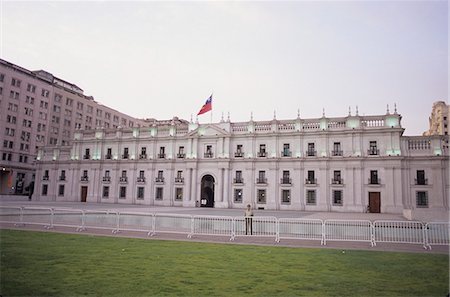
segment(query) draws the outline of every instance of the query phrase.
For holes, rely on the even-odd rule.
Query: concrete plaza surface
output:
[[[75,202],[56,202],[28,201],[28,197],[18,196],[0,197],[0,206],[13,206],[36,207],[61,208],[69,208],[87,210],[106,210],[124,212],[162,213],[197,215],[209,215],[224,216],[239,217],[244,215],[244,211],[245,205],[242,205],[242,209],[201,208],[175,207],[142,205],[93,203]],[[292,218],[315,219],[320,219],[324,220],[329,219],[356,220],[368,220],[372,221],[379,220],[396,220],[403,221],[407,220],[403,216],[398,214],[376,213],[357,213],[335,212],[313,212],[285,210],[253,210],[255,216],[267,216],[279,218]]]

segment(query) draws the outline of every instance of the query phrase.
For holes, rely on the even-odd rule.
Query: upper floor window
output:
[[[281,180],[281,184],[291,184],[290,171],[284,170],[286,171],[283,171]]]
[[[335,142],[334,141],[333,146],[332,156],[342,156],[343,154],[343,152],[341,148],[341,143],[339,142]]]
[[[343,181],[341,177],[341,171],[339,170],[335,170],[334,172],[333,170],[333,175],[332,184],[342,184]]]
[[[264,144],[260,144],[259,147],[258,157],[266,157],[266,145]]]
[[[378,176],[378,171],[376,170],[371,170],[370,173],[369,183],[372,184],[380,184],[380,182]]]
[[[107,148],[107,152],[105,157],[107,158],[105,159],[111,159],[112,157],[112,148]]]
[[[243,145],[239,144],[238,144],[236,148],[235,157],[241,157],[245,156],[243,154]]]
[[[286,143],[284,144],[283,145],[283,149],[282,153],[281,153],[283,157],[289,157],[291,156],[290,145],[291,144]]]
[[[182,175],[183,171],[179,170],[178,170],[176,175],[175,182],[180,183],[178,182],[183,182],[184,180]]]
[[[32,85],[33,84],[28,84],[27,87],[27,91],[33,93],[35,93],[36,89],[36,86]]]
[[[90,150],[91,149],[87,148],[86,147],[84,157],[82,158],[86,159],[90,159]]]
[[[145,159],[147,156],[146,151],[146,147],[141,147],[140,159]]]
[[[237,170],[235,173],[235,175],[234,182],[237,183],[243,183],[242,172],[243,171]]]
[[[179,146],[177,157],[178,158],[185,158],[184,147],[185,146]]]
[[[263,184],[267,183],[267,180],[265,175],[265,171],[259,171],[258,174],[257,183],[259,184]]]
[[[316,156],[315,143],[308,143],[307,156]]]
[[[213,156],[212,145],[206,145],[206,147],[204,157],[207,158],[212,158]]]
[[[127,147],[125,148],[124,149],[122,158],[124,159],[128,159],[129,157],[129,151]]]
[[[425,171],[423,170],[417,170],[416,173],[416,177],[415,182],[416,180],[416,185],[426,185],[428,184],[428,180],[429,179],[425,178]]]
[[[160,147],[159,153],[158,157],[160,158],[164,158],[166,157],[165,152],[165,147]]]
[[[14,78],[12,78],[11,83],[11,85],[16,87],[20,88],[21,82],[21,80]]]
[[[307,176],[306,183],[309,184],[316,184],[315,171],[313,170],[308,170],[307,172]]]
[[[281,202],[285,204],[289,204],[290,202],[290,197],[291,199],[290,194],[291,196],[290,190],[283,189],[282,192],[282,198]]]
[[[371,141],[370,140],[369,145],[368,155],[379,155],[379,149],[377,147],[377,141]]]

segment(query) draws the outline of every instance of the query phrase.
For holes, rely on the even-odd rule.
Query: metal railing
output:
[[[124,231],[146,232],[150,237],[159,233],[170,233],[185,234],[190,239],[193,235],[226,236],[232,240],[240,236],[273,237],[277,243],[281,239],[320,240],[322,245],[326,245],[328,241],[351,241],[368,242],[372,247],[379,243],[395,243],[418,244],[430,249],[434,245],[450,245],[450,222],[436,222],[424,223],[416,221],[400,221],[334,220],[264,217],[255,216],[247,218],[241,217],[193,215],[158,213],[122,212],[107,210],[86,210],[63,208],[26,207],[0,206],[0,223],[14,224],[15,226],[36,225],[41,225],[48,229],[58,226],[74,228],[78,231],[84,231],[88,229],[104,229],[116,233]]]

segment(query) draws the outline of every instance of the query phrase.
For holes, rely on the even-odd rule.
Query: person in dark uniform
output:
[[[247,206],[247,209],[245,211],[245,219],[246,229],[245,234],[248,235],[248,231],[250,230],[250,234],[252,235],[252,222],[253,212],[249,203]]]
[[[34,193],[34,181],[31,181],[27,188],[29,193],[28,194],[29,201],[31,201],[33,193]]]

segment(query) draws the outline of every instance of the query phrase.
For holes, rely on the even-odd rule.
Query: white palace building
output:
[[[402,136],[401,115],[388,112],[384,115],[370,116],[349,115],[345,117],[306,119],[255,121],[232,123],[229,119],[210,124],[176,121],[144,127],[76,131],[71,146],[46,146],[39,150],[36,177],[36,198],[43,201],[71,201],[195,207],[242,208],[249,204],[258,209],[341,212],[362,212],[403,214],[407,219],[449,219],[449,184],[447,136]]]

